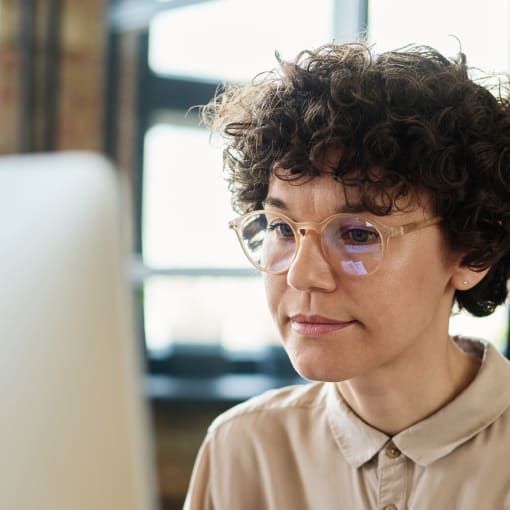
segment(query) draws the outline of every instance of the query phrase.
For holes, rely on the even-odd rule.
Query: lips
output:
[[[347,328],[353,325],[357,321],[340,321],[317,315],[306,315],[298,314],[290,317],[291,327],[294,331],[303,336],[316,337]]]

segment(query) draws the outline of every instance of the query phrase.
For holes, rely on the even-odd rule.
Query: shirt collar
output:
[[[346,459],[354,468],[358,468],[373,457],[391,438],[399,450],[416,463],[425,466],[446,455],[490,425],[510,407],[510,363],[497,350],[492,344],[480,341],[461,339],[456,339],[457,344],[463,349],[481,358],[482,363],[474,380],[451,402],[429,417],[413,425],[392,438],[367,424],[352,411],[342,398],[335,384],[330,384],[327,402],[328,421],[333,434]]]
[[[329,386],[326,404],[328,420],[331,431],[345,458],[352,467],[358,468],[378,453],[385,443],[389,440],[389,436],[368,425],[352,411],[342,398],[338,389],[334,383],[328,383]]]
[[[481,357],[482,363],[474,380],[451,402],[431,416],[401,432],[393,438],[394,443],[401,451],[418,464],[425,466],[443,457],[493,423],[510,407],[510,363],[497,350],[492,344],[480,341],[470,341],[466,339],[456,339],[458,345],[464,350],[476,353]]]

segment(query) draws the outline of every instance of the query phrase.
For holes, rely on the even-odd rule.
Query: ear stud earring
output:
[[[468,280],[464,280],[463,283],[465,285],[467,285],[469,283]]]

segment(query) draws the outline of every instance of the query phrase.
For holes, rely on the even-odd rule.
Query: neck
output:
[[[436,349],[429,351],[425,363],[416,364],[410,363],[400,367],[382,367],[368,376],[360,376],[337,384],[344,399],[354,412],[369,425],[391,436],[395,435],[429,416],[446,405],[465,389],[474,378],[479,368],[479,361],[465,353],[449,338],[443,344],[443,349]]]

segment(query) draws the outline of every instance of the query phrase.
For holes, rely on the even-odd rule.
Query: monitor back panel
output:
[[[106,160],[85,152],[0,158],[0,401],[2,408],[0,424],[0,509],[24,510],[145,510],[155,508],[147,414],[142,397],[140,350],[134,338],[127,272],[127,247],[121,226],[128,215],[121,208],[118,176]]]

